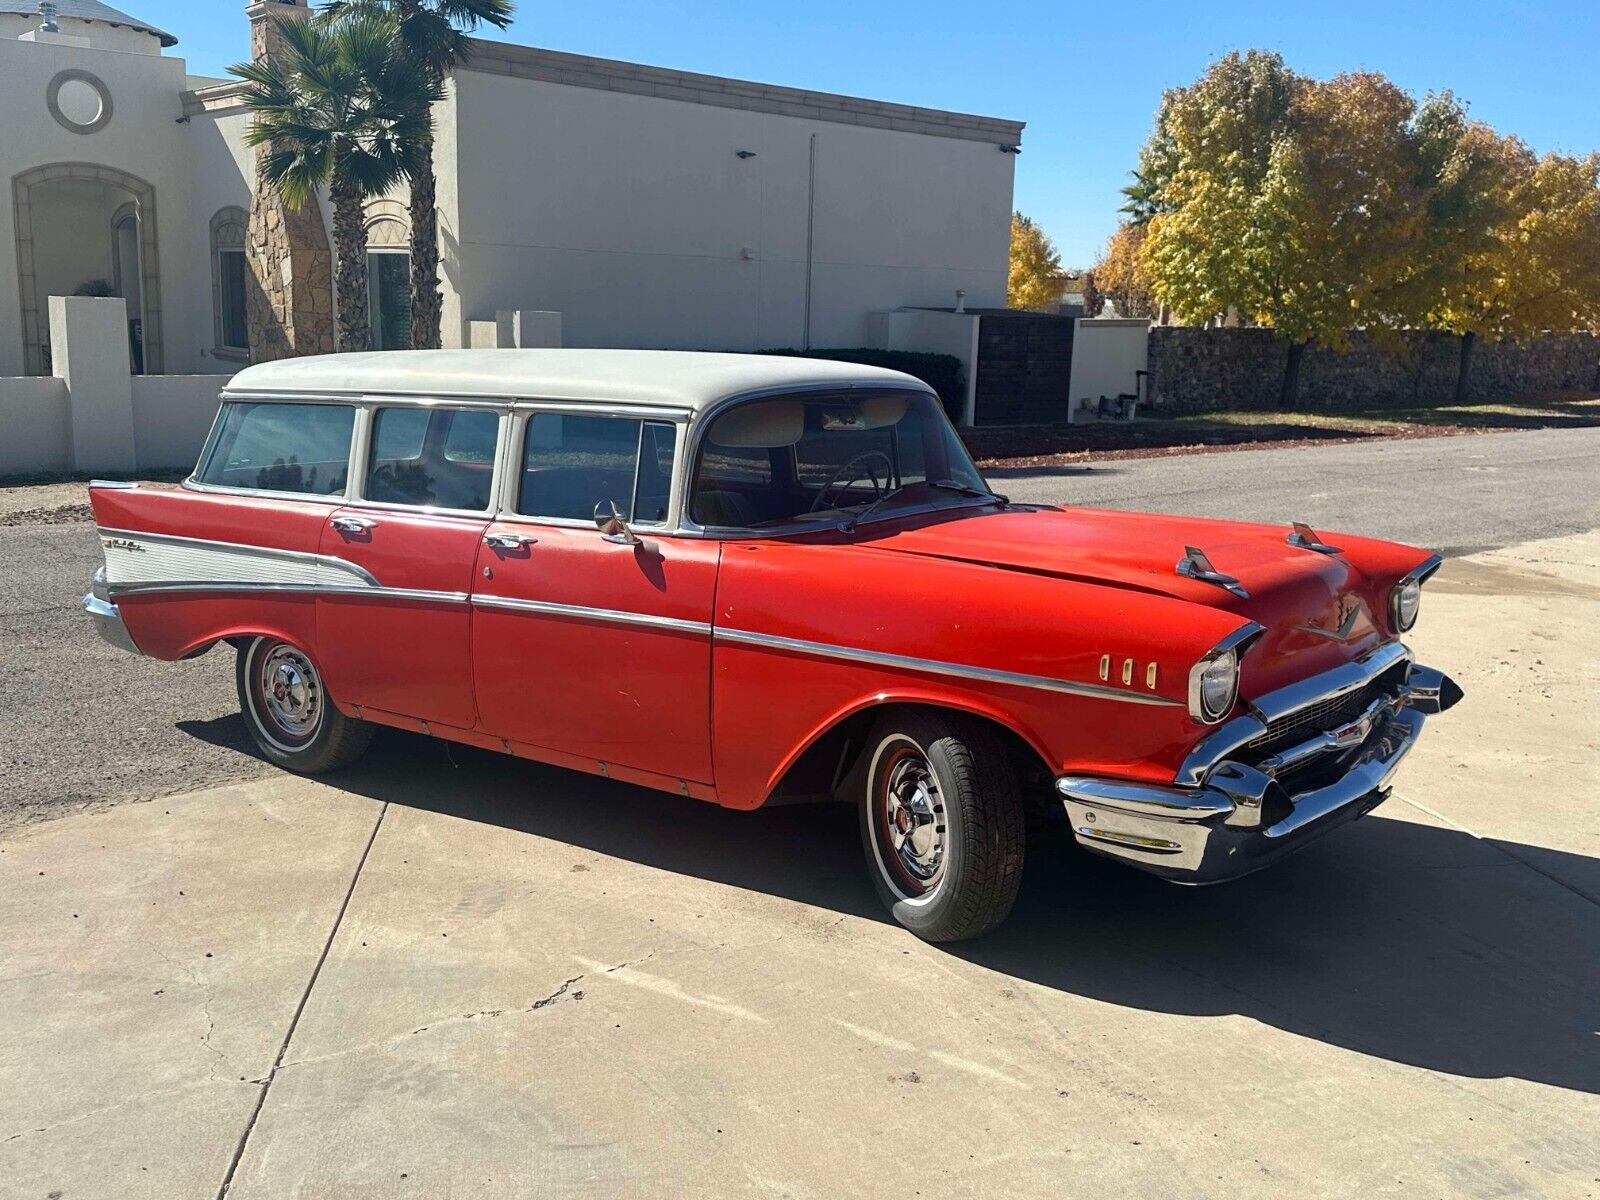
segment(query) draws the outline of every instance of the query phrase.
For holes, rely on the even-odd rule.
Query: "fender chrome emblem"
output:
[[[123,538],[102,538],[102,544],[106,549],[110,549],[142,553],[146,552],[144,546],[132,540]]]
[[[1361,605],[1359,599],[1352,595],[1347,595],[1340,602],[1338,611],[1341,624],[1335,629],[1325,628],[1313,621],[1296,627],[1298,630],[1341,642],[1349,641],[1361,614]]]

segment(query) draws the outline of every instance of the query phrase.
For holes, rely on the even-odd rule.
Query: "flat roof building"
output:
[[[1004,305],[1018,123],[490,42],[476,42],[469,65],[453,73],[435,119],[445,347],[471,346],[483,326],[511,313],[542,312],[537,341],[570,346],[741,350],[871,345],[874,314],[919,307]],[[254,359],[333,350],[330,205],[291,215],[258,196],[240,84],[188,76],[170,34],[96,0],[60,0],[53,24],[25,0],[0,0],[0,93],[9,121],[0,145],[0,176],[11,186],[0,216],[0,376],[49,373],[49,295],[114,294],[126,299],[135,368],[152,373],[227,373]],[[366,214],[374,338],[379,349],[407,345],[409,215],[405,193],[369,201]],[[304,0],[257,0],[247,7],[256,55],[270,42],[272,20],[307,15]]]

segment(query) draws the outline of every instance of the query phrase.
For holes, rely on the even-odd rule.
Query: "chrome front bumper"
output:
[[[114,646],[127,652],[135,654],[141,653],[125,626],[119,608],[109,597],[103,567],[94,573],[90,592],[83,597],[82,605],[101,637]]]
[[[1069,775],[1056,780],[1077,841],[1088,849],[1182,884],[1217,883],[1258,870],[1335,828],[1363,816],[1388,797],[1390,780],[1421,732],[1425,715],[1445,711],[1461,698],[1461,689],[1440,672],[1411,663],[1408,650],[1393,642],[1368,657],[1257,700],[1249,714],[1230,721],[1204,740],[1183,764],[1172,787]],[[1268,734],[1271,724],[1317,704],[1374,686],[1381,677],[1393,681],[1370,696],[1360,712],[1248,764],[1249,745]],[[1296,773],[1313,777],[1303,791],[1293,791]]]

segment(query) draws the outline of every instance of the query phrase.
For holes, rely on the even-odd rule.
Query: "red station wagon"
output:
[[[1249,873],[1377,806],[1428,715],[1452,706],[1461,690],[1401,644],[1439,557],[1407,546],[1309,529],[1020,504],[989,489],[928,386],[904,374],[846,364],[759,356],[587,350],[510,350],[325,356],[254,366],[232,380],[195,474],[181,486],[92,484],[91,499],[106,562],[84,606],[111,642],[156,659],[186,660],[224,642],[236,649],[239,705],[263,756],[295,772],[327,773],[356,759],[381,723],[743,809],[803,798],[844,798],[858,807],[866,861],[884,902],[905,927],[930,941],[974,937],[1005,919],[1024,866],[1024,809],[1045,801],[1065,816],[1082,847],[1180,883],[1210,883]]]

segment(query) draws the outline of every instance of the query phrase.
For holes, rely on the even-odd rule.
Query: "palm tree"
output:
[[[442,94],[423,67],[411,63],[401,51],[396,23],[378,12],[361,12],[325,24],[285,19],[278,23],[283,45],[282,58],[231,67],[230,72],[249,83],[242,98],[256,116],[245,138],[251,147],[266,147],[258,162],[261,176],[291,208],[299,208],[322,187],[328,188],[334,211],[335,290],[338,314],[338,348],[343,351],[370,349],[368,280],[363,212],[364,202],[414,175],[426,160],[423,149],[431,138],[431,106]]]
[[[442,93],[446,73],[467,60],[472,46],[467,34],[485,24],[504,29],[511,23],[515,6],[513,0],[331,0],[322,7],[323,21],[336,21],[357,13],[390,15],[399,28],[400,45],[409,59],[423,67],[433,88]],[[423,158],[411,175],[411,296],[412,347],[435,348],[440,347],[442,307],[439,271],[440,257],[436,205],[436,177],[433,159],[433,130],[430,123],[419,151]]]

